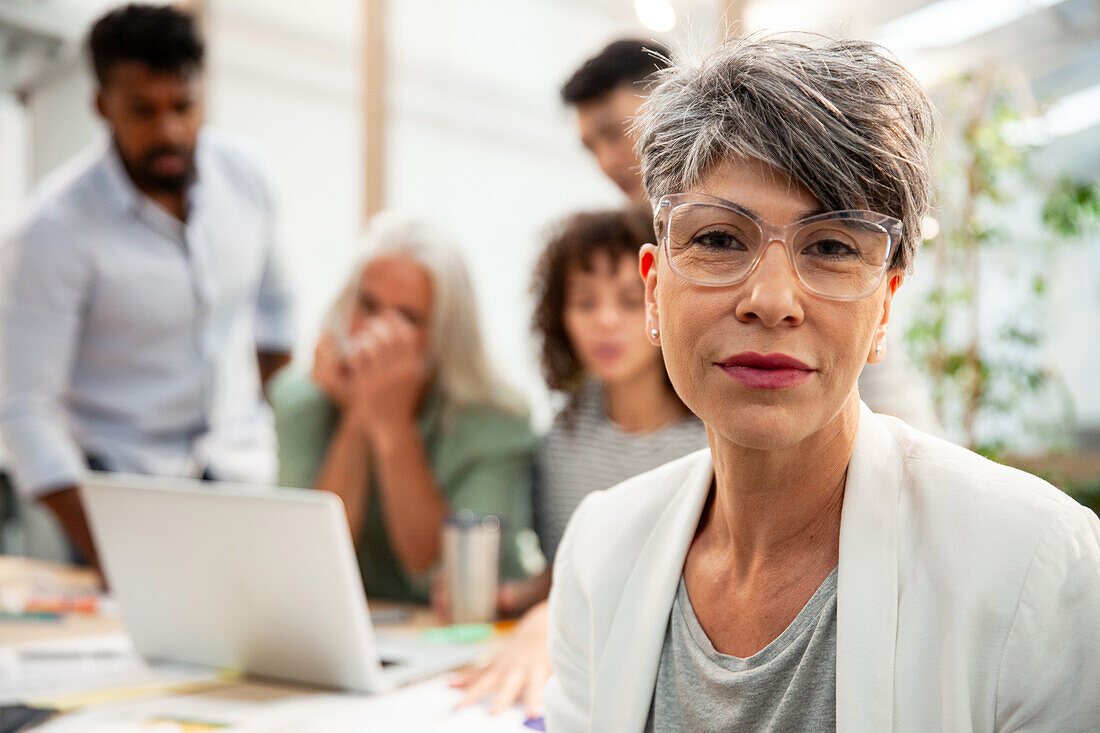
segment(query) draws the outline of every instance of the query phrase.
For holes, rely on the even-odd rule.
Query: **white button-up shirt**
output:
[[[43,183],[21,225],[0,246],[0,424],[16,485],[34,495],[79,481],[88,455],[98,457],[112,470],[193,477],[207,469],[220,479],[270,482],[276,465],[271,414],[262,398],[256,352],[289,350],[292,340],[289,292],[280,262],[271,189],[254,155],[222,134],[204,128],[196,147],[197,182],[189,188],[187,222],[181,222],[134,187],[113,145],[100,145]]]

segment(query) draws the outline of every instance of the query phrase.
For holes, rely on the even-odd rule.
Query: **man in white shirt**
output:
[[[85,153],[44,182],[15,232],[0,245],[0,425],[17,488],[49,506],[83,558],[95,563],[95,553],[76,488],[86,466],[118,471],[264,482],[275,475],[274,435],[261,384],[290,358],[290,295],[279,262],[274,207],[268,183],[253,153],[202,125],[202,44],[191,16],[170,7],[130,5],[108,13],[93,26],[88,43],[98,83],[96,108],[110,130],[110,141]]]

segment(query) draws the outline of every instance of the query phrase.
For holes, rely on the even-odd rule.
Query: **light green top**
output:
[[[526,418],[494,407],[474,405],[460,408],[449,420],[444,420],[438,395],[429,394],[417,421],[432,473],[452,512],[467,509],[479,514],[494,514],[502,520],[501,571],[506,577],[523,577],[538,569],[539,558],[531,523],[531,493],[536,442]],[[296,369],[285,369],[269,384],[269,396],[274,410],[279,444],[279,485],[308,488],[314,485],[338,422],[338,410],[304,373]],[[369,596],[420,602],[429,601],[430,574],[411,574],[402,568],[391,546],[378,491],[371,490],[362,528],[355,544],[365,589]]]

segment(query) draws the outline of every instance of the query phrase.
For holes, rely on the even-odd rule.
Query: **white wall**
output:
[[[0,232],[4,230],[16,217],[30,178],[29,172],[30,154],[28,120],[24,110],[13,95],[0,93],[0,161],[4,161],[0,168]]]
[[[308,4],[282,0],[212,0],[207,3],[206,29],[208,46],[207,87],[207,117],[212,124],[254,140],[266,154],[280,197],[284,239],[297,298],[297,351],[310,357],[318,321],[348,271],[361,221],[362,167],[358,69],[358,40],[361,25],[358,0],[321,0]]]
[[[1046,361],[1053,366],[1064,380],[1073,398],[1079,426],[1097,430],[1100,426],[1100,380],[1097,375],[1100,364],[1100,299],[1100,235],[1094,235],[1083,241],[1061,249],[1054,265],[1046,320],[1048,329],[1044,346]]]
[[[78,57],[72,57],[60,67],[52,70],[27,98],[26,106],[30,123],[30,154],[32,179],[36,182],[75,155],[91,142],[104,134],[104,127],[94,112],[92,75]]]

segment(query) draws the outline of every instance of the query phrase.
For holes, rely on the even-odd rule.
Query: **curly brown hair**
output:
[[[567,396],[569,401],[565,409],[566,420],[576,407],[576,399],[587,378],[587,374],[576,354],[566,332],[564,322],[564,307],[569,275],[578,270],[592,272],[594,259],[600,254],[607,255],[614,264],[624,257],[635,259],[641,246],[656,241],[649,207],[632,207],[627,209],[583,212],[570,216],[553,228],[535,269],[531,290],[536,302],[532,320],[532,331],[540,343],[541,370],[548,387]]]

